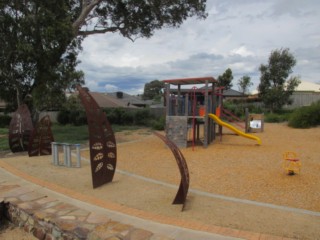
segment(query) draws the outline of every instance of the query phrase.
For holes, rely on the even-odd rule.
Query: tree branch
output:
[[[83,31],[79,30],[78,33],[79,36],[87,36],[95,34],[103,34],[109,32],[114,32],[120,29],[117,28],[119,27],[111,27],[113,28],[97,29],[91,30],[87,30]]]
[[[90,13],[102,0],[94,0],[88,3],[88,1],[84,0],[82,0],[82,7],[81,12],[79,16],[72,25],[74,32],[77,35],[79,35],[81,26],[83,25],[86,19],[86,18]]]

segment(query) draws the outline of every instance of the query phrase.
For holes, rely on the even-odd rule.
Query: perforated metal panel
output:
[[[22,103],[12,117],[9,128],[9,145],[12,152],[17,152],[26,151],[28,150],[29,140],[31,134],[33,130],[33,126],[31,118],[31,115],[27,105]]]
[[[95,188],[112,181],[115,171],[116,167],[117,153],[116,142],[115,137],[113,131],[105,114],[96,102],[89,92],[88,92],[79,86],[77,88],[79,92],[80,98],[85,109],[87,118],[89,133],[90,155],[91,168],[92,176],[93,187]]]
[[[51,147],[51,142],[54,142],[53,133],[52,135],[50,118],[47,114],[39,121],[33,131],[29,141],[28,153],[29,157],[33,156],[44,155],[51,155],[52,150]]]

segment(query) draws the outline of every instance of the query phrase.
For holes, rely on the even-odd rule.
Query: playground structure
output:
[[[294,152],[285,152],[283,155],[283,161],[282,166],[287,174],[289,175],[293,175],[299,173],[300,173],[301,166],[301,162],[300,161],[297,157],[297,154]]]
[[[261,145],[261,139],[253,135],[245,133],[237,129],[231,125],[223,121],[217,116],[214,114],[209,114],[209,117],[213,119],[215,122],[221,126],[225,127],[231,130],[239,135],[244,137],[247,138],[251,139],[256,140],[258,145]]]
[[[223,108],[223,87],[217,87],[215,86],[217,82],[213,77],[202,77],[198,78],[187,78],[163,80],[165,84],[166,127],[166,133],[167,137],[180,147],[186,147],[190,146],[201,145],[206,148],[216,137],[216,124],[219,124],[218,132],[220,136],[220,141],[222,138],[222,127],[226,127],[237,134],[244,137],[255,140],[257,141],[259,146],[261,144],[261,140],[257,137],[247,133],[247,129],[250,130],[251,122],[247,124],[239,124],[242,120],[237,117],[231,112]],[[222,116],[245,130],[241,131],[229,124],[221,120],[219,116]],[[190,89],[182,88],[183,85],[200,85],[198,84],[205,85],[199,88],[194,86]],[[259,126],[263,125],[263,118],[260,118]],[[188,136],[191,129],[191,138]],[[171,88],[172,84],[176,88]],[[249,128],[245,126],[249,124]]]
[[[210,120],[207,113],[215,113],[216,103],[216,99],[212,93],[215,92],[215,84],[218,82],[212,77],[202,77],[200,78],[190,78],[178,79],[164,80],[165,86],[166,121],[166,136],[170,139],[179,147],[187,147],[191,142],[193,146],[201,142],[205,148],[215,139],[214,122]],[[186,85],[196,85],[199,84],[204,84],[205,86],[202,90],[195,87],[191,89],[181,89],[181,86]],[[203,125],[203,140],[200,142],[200,125]],[[192,138],[188,140],[188,132],[190,128],[192,131]],[[171,88],[171,84],[177,87],[178,88]]]

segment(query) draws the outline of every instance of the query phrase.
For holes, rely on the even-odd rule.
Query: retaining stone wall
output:
[[[21,201],[21,199],[13,198],[12,197],[7,199],[0,196],[0,209],[5,217],[17,226],[41,240],[122,240],[173,240],[173,239],[153,233],[149,231],[137,228],[133,226],[114,221],[104,216],[91,213],[73,206],[45,196],[39,199],[31,201]]]

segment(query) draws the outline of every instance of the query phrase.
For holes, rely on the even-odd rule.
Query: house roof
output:
[[[126,104],[129,103],[132,105],[145,105],[147,104],[146,101],[141,100],[140,98],[136,96],[130,95],[124,92],[113,92],[111,93],[107,93],[108,96],[111,96],[117,99],[126,103]]]
[[[301,81],[301,82],[295,90],[295,92],[320,92],[320,84],[318,84],[306,81]],[[254,90],[250,93],[253,95],[260,93],[257,91],[259,90]]]
[[[114,108],[118,107],[131,108],[136,108],[136,106],[132,105],[131,102],[125,101],[122,99],[117,98],[112,95],[107,94],[109,93],[90,92],[90,95],[94,98],[98,105],[102,108]]]
[[[298,87],[297,87],[295,91],[305,91],[320,92],[320,84],[318,84],[310,82],[305,81],[301,81],[301,82]]]
[[[248,96],[236,90],[233,89],[223,90],[223,96],[228,97],[245,97]],[[205,89],[205,86],[197,89],[182,89],[179,91],[183,94],[184,93],[194,93],[192,92],[200,93],[204,93]],[[171,89],[169,90],[173,93],[175,93],[179,90],[177,89]],[[211,89],[209,89],[209,92],[211,92]]]

